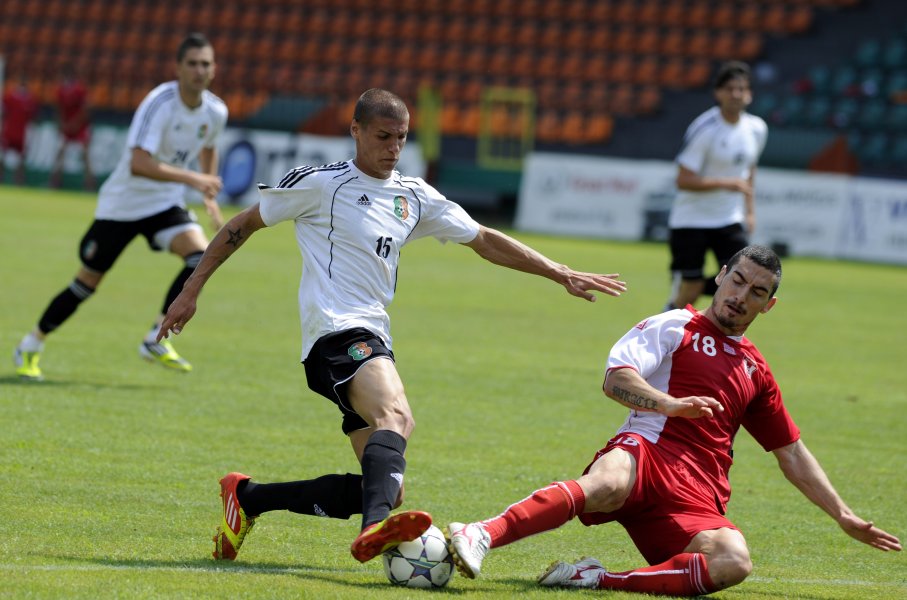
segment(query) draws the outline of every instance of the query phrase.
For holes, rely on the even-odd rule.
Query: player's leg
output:
[[[215,559],[235,560],[245,538],[260,515],[266,512],[285,510],[299,514],[344,519],[360,512],[362,501],[362,476],[357,474],[331,474],[308,480],[274,483],[259,483],[252,481],[248,475],[234,472],[226,475],[220,481],[223,515],[222,522],[214,537],[215,547],[213,554]]]
[[[347,390],[350,407],[368,424],[369,429],[351,433],[351,441],[361,463],[363,479],[362,530],[352,545],[351,552],[358,561],[365,562],[401,542],[415,539],[431,525],[431,517],[422,511],[409,511],[391,516],[389,511],[401,501],[406,461],[404,457],[407,441],[415,426],[400,378],[393,361],[384,357],[370,360],[358,369]]]
[[[71,283],[53,298],[42,313],[35,328],[23,337],[13,354],[17,373],[25,379],[39,380],[43,377],[38,363],[47,336],[57,329],[73,315],[81,303],[90,298],[99,286],[104,276],[131,240],[136,235],[130,224],[110,221],[94,221],[80,242],[79,253],[82,264]]]
[[[61,138],[60,145],[54,160],[49,179],[49,186],[52,188],[59,188],[62,183],[62,171],[64,155],[69,142],[68,138],[61,131]]]
[[[161,312],[156,318],[139,346],[139,355],[147,360],[179,372],[190,372],[193,366],[175,350],[170,340],[166,338],[157,343],[156,339],[160,326],[169,307],[181,291],[185,283],[201,259],[208,242],[201,227],[184,208],[174,207],[165,211],[142,220],[140,226],[152,250],[158,251],[164,249],[182,258],[183,264],[166,293]]]
[[[688,553],[698,553],[704,556],[707,564],[707,572],[714,586],[711,591],[721,590],[743,582],[752,571],[753,566],[746,541],[742,533],[738,530],[726,527],[699,532],[683,552]]]
[[[96,186],[94,174],[90,157],[90,131],[86,130],[84,135],[80,142],[81,144],[84,167],[83,185],[86,190],[94,190]]]
[[[665,306],[665,310],[684,307],[695,302],[702,292],[705,286],[703,270],[707,248],[705,235],[702,230],[692,229],[672,229],[670,233],[671,269],[672,282],[670,296]]]
[[[633,489],[636,478],[636,458],[613,443],[598,454],[583,476],[576,480],[557,482],[536,491],[526,498],[510,506],[498,516],[476,523],[450,523],[451,546],[458,569],[463,575],[472,578],[479,574],[484,557],[490,549],[506,545],[523,538],[557,528],[585,512],[611,512],[621,508]]]
[[[742,224],[734,224],[729,226],[709,231],[709,244],[715,256],[719,271],[722,266],[726,265],[732,256],[748,245],[748,235]],[[717,289],[716,274],[710,277],[706,277],[703,294],[713,296]]]
[[[573,587],[629,591],[650,594],[678,596],[697,596],[721,590],[740,583],[751,573],[752,566],[745,540],[739,531],[731,527],[720,528],[698,532],[683,551],[649,566],[622,572],[609,572],[597,561],[585,559],[576,563],[554,562],[539,579],[539,583],[546,586]],[[658,529],[666,542],[672,538],[672,524],[666,523]],[[649,531],[645,535],[650,536],[656,531]]]

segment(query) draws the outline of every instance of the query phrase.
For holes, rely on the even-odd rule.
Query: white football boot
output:
[[[474,523],[466,524],[454,522],[449,524],[448,531],[450,538],[450,551],[453,557],[455,565],[462,575],[471,579],[475,578],[481,571],[481,565],[490,548],[491,537],[480,524]]]
[[[601,576],[607,572],[603,565],[597,560],[593,558],[583,558],[575,563],[569,563],[562,561],[555,561],[548,568],[537,580],[538,584],[549,587],[571,587],[595,589],[599,587]]]

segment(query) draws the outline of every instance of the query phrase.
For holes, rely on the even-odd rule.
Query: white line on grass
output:
[[[227,567],[215,566],[193,566],[189,565],[173,566],[166,566],[143,564],[120,565],[116,564],[71,564],[37,565],[0,563],[0,570],[13,571],[83,571],[87,572],[96,571],[147,571],[170,572],[185,572],[190,571],[220,573],[246,573],[279,574],[329,573],[348,574],[362,573],[362,570],[302,567],[276,567],[234,566]]]
[[[136,564],[132,565],[100,564],[83,565],[77,564],[36,565],[0,563],[0,570],[16,571],[135,571],[183,572],[190,571],[220,573],[302,574],[311,573],[356,574],[364,573],[361,569],[337,569],[302,567],[271,567],[237,566],[224,567],[216,566],[168,566]],[[810,579],[787,579],[757,576],[747,577],[747,583],[779,583],[805,585],[823,585],[856,587],[865,586],[874,586],[900,588],[907,588],[904,584],[897,582],[878,582],[858,580]]]

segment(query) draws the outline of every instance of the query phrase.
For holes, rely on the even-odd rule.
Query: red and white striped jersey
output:
[[[690,306],[651,317],[635,326],[613,346],[606,369],[633,368],[652,386],[675,397],[708,396],[717,400],[725,407],[723,412],[715,411],[714,418],[667,417],[658,413],[633,410],[619,431],[637,433],[655,445],[666,457],[682,463],[698,480],[711,486],[723,509],[730,497],[728,472],[732,464],[732,447],[735,436],[741,425],[769,452],[799,440],[799,430],[784,407],[780,390],[769,367],[758,349],[747,338],[728,336],[704,316]]]

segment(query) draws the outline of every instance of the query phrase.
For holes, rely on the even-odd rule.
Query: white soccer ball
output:
[[[412,541],[402,543],[395,548],[383,553],[382,558],[386,576],[392,584],[415,588],[439,588],[445,586],[454,574],[453,559],[448,550],[447,542],[441,530],[432,526],[418,538]]]

